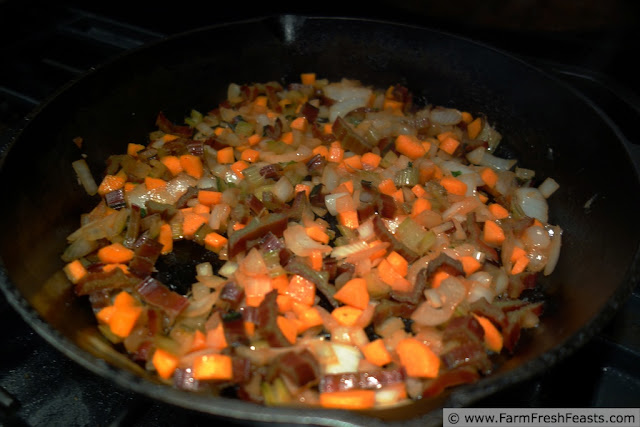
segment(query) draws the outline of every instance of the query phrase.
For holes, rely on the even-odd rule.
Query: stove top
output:
[[[178,10],[158,10],[159,6],[137,12],[110,2],[97,2],[91,6],[71,1],[55,4],[33,1],[0,1],[0,51],[5,59],[0,70],[0,146],[6,144],[24,116],[58,89],[91,68],[125,51],[188,29],[227,20],[251,17],[233,11],[213,10],[208,13],[194,13],[186,4]],[[50,345],[28,326],[0,295],[0,324],[12,326],[0,329],[0,339],[4,349],[0,354],[0,424],[21,426],[80,425],[192,426],[211,423],[215,418],[159,403],[125,390],[79,366]],[[566,81],[594,102],[621,126],[634,160],[640,170],[640,130],[635,124],[640,116],[640,92],[634,68],[628,65],[630,48],[639,27],[631,26],[581,31],[519,31],[503,26],[450,25],[450,21],[419,13],[409,9],[398,10],[391,7],[378,16],[373,11],[367,17],[408,22],[452,32],[501,48]],[[640,288],[636,288],[627,302],[605,329],[580,350],[542,375],[476,403],[477,407],[631,407],[640,405]],[[250,12],[255,16],[281,12],[308,13],[301,10],[258,10]],[[362,16],[336,10],[335,14],[343,16]],[[310,14],[324,14],[322,10]]]

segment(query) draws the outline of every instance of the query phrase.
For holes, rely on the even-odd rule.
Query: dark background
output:
[[[68,82],[79,77],[86,71],[128,50],[169,35],[212,24],[273,14],[290,13],[323,16],[359,17],[406,22],[457,34],[497,47],[567,81],[593,101],[620,126],[636,159],[640,158],[640,129],[637,125],[640,114],[640,84],[638,75],[640,2],[619,0],[603,1],[504,0],[402,1],[382,0],[374,3],[320,2],[264,2],[254,5],[244,2],[162,2],[0,0],[0,148],[8,143],[26,115]],[[46,343],[0,298],[0,411],[0,424],[40,426],[61,425],[191,425],[210,424],[212,419],[151,401],[119,388],[80,367]],[[481,406],[541,407],[640,406],[640,293],[637,288],[628,303],[605,329],[582,350],[541,377],[513,387],[477,404]]]

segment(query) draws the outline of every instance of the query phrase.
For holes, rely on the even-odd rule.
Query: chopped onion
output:
[[[439,107],[434,107],[430,112],[429,118],[435,123],[442,125],[455,125],[459,123],[462,119],[462,114],[458,109]]]
[[[343,201],[348,203],[348,200],[352,200],[349,193],[343,192],[333,193],[325,195],[325,205],[329,213],[333,216],[337,216],[339,212],[337,204],[338,199],[344,198]],[[341,208],[345,208],[342,205]]]
[[[98,187],[86,161],[87,160],[82,159],[72,162],[72,166],[81,184],[84,188],[87,193],[92,196],[97,194]]]
[[[338,343],[331,343],[331,346],[337,360],[335,363],[329,363],[324,366],[324,372],[327,374],[336,374],[353,372],[357,372],[360,361],[363,357],[361,352],[358,348],[351,345]]]
[[[516,159],[507,159],[496,156],[486,151],[482,156],[479,164],[478,165],[490,167],[497,170],[502,171],[510,170],[514,166],[516,165],[517,161]]]
[[[560,254],[562,236],[563,230],[558,226],[552,226],[553,234],[549,249],[549,253],[548,260],[543,272],[545,276],[549,275],[553,272],[556,267]]]
[[[430,301],[425,301],[421,303],[411,315],[411,319],[419,325],[428,326],[435,326],[443,323],[449,320],[458,304],[463,301],[467,293],[466,287],[456,276],[450,276],[445,279],[437,289],[435,289],[442,304],[441,308],[434,308]],[[430,294],[429,295],[435,298],[436,297]]]
[[[514,194],[513,203],[528,217],[537,219],[543,223],[548,222],[548,205],[546,200],[539,190],[535,188],[517,188]]]
[[[298,224],[291,224],[284,230],[283,234],[286,246],[295,254],[299,256],[309,256],[314,251],[319,251],[322,253],[327,253],[332,251],[331,247],[317,242],[308,236],[304,227]]]
[[[276,183],[273,187],[273,192],[276,198],[283,202],[288,202],[293,198],[294,194],[294,187],[286,176],[282,176]]]
[[[548,198],[557,190],[559,189],[559,185],[553,178],[547,177],[538,187],[538,189],[543,196],[543,197]]]

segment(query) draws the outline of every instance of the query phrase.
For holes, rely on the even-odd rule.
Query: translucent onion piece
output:
[[[548,205],[546,200],[539,190],[535,188],[519,188],[515,190],[513,201],[522,212],[528,217],[537,219],[545,224],[548,220]]]
[[[549,254],[547,263],[543,272],[545,276],[549,275],[553,272],[556,267],[560,254],[562,236],[563,230],[558,226],[552,226],[553,234],[549,250]]]
[[[87,163],[84,159],[82,159],[72,162],[72,166],[81,184],[84,188],[87,193],[92,196],[97,194],[98,186],[95,181]]]
[[[559,189],[559,185],[553,178],[547,177],[538,187],[538,189],[545,198],[549,198],[555,191]]]

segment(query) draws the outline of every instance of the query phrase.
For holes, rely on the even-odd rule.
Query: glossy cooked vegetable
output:
[[[502,137],[484,116],[452,108],[415,105],[410,90],[397,84],[382,91],[348,79],[333,83],[306,72],[298,83],[229,84],[228,98],[208,113],[194,111],[179,125],[160,112],[148,142],[129,143],[124,154],[111,156],[98,186],[82,183],[100,198],[94,209],[81,217],[81,227],[69,236],[64,269],[77,294],[89,299],[104,337],[123,348],[132,359],[158,374],[159,380],[182,389],[236,397],[270,405],[304,405],[356,409],[395,405],[439,394],[448,387],[471,382],[494,371],[497,353],[513,353],[522,332],[537,325],[544,302],[526,297],[540,274],[551,274],[559,256],[562,229],[549,223],[547,200],[559,186],[549,177],[536,187],[535,173],[495,154]],[[161,266],[164,259],[177,253],[185,243],[201,248],[209,260],[197,263],[189,289],[181,288]]]

